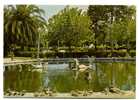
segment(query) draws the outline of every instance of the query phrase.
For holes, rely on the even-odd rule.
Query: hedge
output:
[[[126,57],[127,51],[125,50],[113,50],[111,54],[111,50],[99,50],[95,51],[94,49],[90,49],[90,50],[87,51],[89,52],[71,52],[73,53],[69,52],[64,52],[66,53],[58,52],[50,52],[42,53],[41,51],[40,56],[42,58],[46,58],[44,57],[52,58],[57,56],[62,58],[64,57],[68,58],[66,57],[83,57],[85,55],[91,56],[102,57],[112,57],[110,56],[117,57]],[[37,57],[37,52],[29,51],[17,51],[19,52],[15,52],[14,55],[17,57],[33,57],[33,58]],[[136,51],[134,50],[130,50],[129,54],[131,57],[135,57],[136,55]]]

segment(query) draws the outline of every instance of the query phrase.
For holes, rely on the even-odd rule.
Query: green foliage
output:
[[[133,57],[137,56],[136,55],[136,51],[135,50],[131,50],[130,52],[130,56]]]
[[[95,5],[97,6],[91,5],[90,5],[88,9],[88,15],[89,15],[92,22],[91,29],[92,27],[92,30],[95,34],[95,40],[99,42],[99,44],[104,44],[104,40],[107,41],[111,41],[111,42],[111,46],[115,45],[114,44],[112,41],[119,42],[126,41],[128,40],[130,43],[131,39],[133,41],[135,41],[136,29],[135,8],[134,6],[110,6],[104,5],[106,6],[101,6]],[[95,46],[97,45],[97,42],[96,41]]]
[[[64,53],[62,52],[57,52],[53,51],[49,52],[42,53],[44,52],[40,52],[40,58],[47,58],[45,57],[51,58],[55,58],[57,56],[61,58],[62,57],[67,57],[65,58],[71,57],[72,54],[72,57],[83,57],[85,55],[100,57],[109,57],[107,56],[112,55],[114,57],[125,57],[127,53],[126,49],[120,50],[113,50],[111,53],[111,48],[106,50],[104,49],[106,48],[98,48],[98,50],[92,49],[79,49],[78,47],[78,50],[74,50],[73,52],[68,52],[68,51]],[[17,51],[19,52],[15,52],[15,56],[18,57],[29,57],[36,58],[37,53],[35,52],[37,51]],[[136,52],[135,50],[131,50],[130,49],[129,54],[131,57],[135,57],[136,56]]]
[[[47,27],[48,25],[49,42],[51,46],[57,46],[59,45],[71,47],[72,46],[82,46],[82,43],[87,40],[89,39],[93,39],[93,35],[89,28],[89,27],[91,24],[91,22],[89,18],[86,13],[87,12],[85,12],[80,9],[76,8],[72,8],[68,6],[65,8],[56,15],[49,19],[48,23]]]
[[[49,48],[48,47],[48,36],[47,27],[44,27],[44,29],[41,29],[40,32],[40,43],[41,47]]]
[[[134,15],[133,17],[135,18],[130,19],[127,24],[128,25],[127,29],[128,27],[128,34],[127,38],[131,41],[135,41],[136,39],[136,20]]]
[[[17,51],[33,51],[33,54],[31,53],[25,53],[25,57],[26,55],[28,56],[32,55],[34,58],[36,55],[35,53],[37,48],[36,44],[36,43],[40,42],[40,47],[45,49],[45,50],[49,51],[51,47],[53,52],[57,53],[61,50],[65,50],[65,52],[87,52],[88,48],[92,43],[95,47],[95,50],[102,50],[102,52],[105,50],[118,50],[127,49],[127,51],[130,55],[130,50],[135,50],[136,46],[136,10],[135,6],[110,6],[104,5],[106,6],[91,5],[89,6],[87,11],[78,8],[67,6],[62,10],[60,11],[55,15],[50,18],[49,19],[47,23],[43,18],[44,11],[37,6],[33,5],[19,5],[13,6],[9,5],[4,7],[4,55],[8,55],[9,52],[14,48],[20,48],[20,50],[12,50],[13,51],[11,52],[15,52],[20,55]],[[47,56],[46,55],[42,53],[39,54]],[[93,47],[89,48],[93,50]],[[33,50],[35,47],[36,49],[34,50]]]
[[[4,7],[4,44],[5,52],[9,51],[8,48],[9,47],[13,44],[16,45],[24,46],[31,45],[35,45],[36,43],[37,38],[39,33],[38,29],[40,28],[44,29],[43,28],[46,23],[45,24],[45,20],[42,16],[43,13],[44,15],[44,11],[37,6],[33,5],[20,5],[12,6],[14,5],[9,5]]]

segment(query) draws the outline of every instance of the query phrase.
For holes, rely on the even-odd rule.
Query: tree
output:
[[[134,49],[135,51],[136,47],[136,10],[134,6],[132,6],[130,7],[132,14],[131,18],[128,19],[127,28],[128,32],[127,39],[130,43],[130,49]]]
[[[78,46],[82,46],[83,42],[84,42],[90,38],[90,36],[93,40],[92,34],[93,34],[89,28],[91,24],[91,22],[88,16],[86,15],[88,14],[80,9],[76,8],[72,8],[68,6],[66,7],[56,15],[53,16],[53,17],[49,19],[48,23],[47,27],[48,25],[48,33],[49,37],[50,41],[49,39],[49,44],[52,46],[57,46],[58,44],[60,45],[69,47],[70,52],[71,51],[71,47],[73,46],[77,47]]]
[[[125,15],[124,19],[120,21],[113,21],[110,27],[110,28],[109,30],[106,26],[106,32],[110,32],[109,36],[105,39],[108,40],[109,40],[108,37],[109,37],[111,41],[115,41],[116,44],[121,43],[123,42],[126,46],[127,52],[130,47],[131,49],[130,42],[136,41],[136,21],[135,14],[135,10],[134,6],[128,6],[130,7],[126,7],[126,9],[128,13],[126,14]],[[132,48],[133,50],[133,47]]]
[[[97,40],[100,44],[105,42],[104,41],[104,40],[106,41],[110,41],[111,45],[113,44],[112,40],[114,39],[115,40],[118,42],[122,40],[126,40],[126,36],[128,35],[127,28],[128,28],[127,26],[130,18],[131,20],[132,18],[135,13],[135,7],[133,6],[106,6],[108,5],[104,6],[98,6],[90,5],[88,8],[88,15],[89,15],[92,22],[91,29],[92,27],[92,30],[95,34],[95,47],[97,44]]]
[[[42,30],[40,30],[40,41],[41,39],[40,43],[41,47],[47,47],[48,49],[48,36],[47,27]]]
[[[33,5],[18,5],[12,6],[14,5],[9,5],[4,7],[4,46],[5,56],[10,50],[11,49],[7,47],[11,47],[11,45],[16,45],[24,47],[25,46],[32,45],[36,44],[36,41],[39,33],[38,30],[39,28],[43,28],[43,25],[44,27],[46,23],[44,17],[43,19],[42,14],[44,14],[44,11],[37,6]]]

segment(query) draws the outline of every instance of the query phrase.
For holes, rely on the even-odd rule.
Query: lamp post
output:
[[[39,65],[40,63],[40,55],[39,57],[40,51],[40,27],[38,30],[38,36],[37,49],[37,58]]]

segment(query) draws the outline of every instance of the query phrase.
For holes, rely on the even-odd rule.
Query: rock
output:
[[[93,91],[88,91],[88,95],[94,94],[93,93]]]
[[[124,95],[129,96],[135,95],[135,92],[133,91],[123,91],[124,93]]]
[[[44,92],[41,92],[40,95],[42,97],[46,96]]]
[[[17,91],[16,94],[17,92],[16,96],[20,96],[20,92]]]
[[[104,91],[105,95],[108,95],[109,93],[109,88],[105,88]]]
[[[34,95],[34,97],[39,97],[41,95],[37,92],[35,92]]]
[[[112,86],[109,88],[109,92],[113,93],[117,93],[117,94],[121,93],[121,90],[119,88]]]
[[[58,91],[55,89],[54,88],[53,93],[56,93]]]
[[[84,92],[82,91],[76,90],[78,94],[82,94]]]
[[[49,88],[45,89],[43,89],[44,94],[49,96],[53,96],[53,91]]]
[[[4,95],[7,96],[11,96],[11,93],[6,93],[5,91]]]
[[[5,93],[8,97],[9,96],[12,95],[12,91],[9,89],[7,89]]]
[[[20,93],[20,96],[24,96],[26,92],[26,90],[22,90]]]
[[[76,90],[72,90],[71,93],[72,96],[87,96],[92,94],[94,92],[91,90],[85,91],[87,90],[82,91]]]
[[[18,95],[17,94],[15,91],[11,91],[11,95],[14,96]]]
[[[71,93],[72,96],[78,96],[78,93],[76,91],[72,90]]]
[[[53,94],[53,92],[51,91],[49,91],[47,92],[48,96],[52,96]]]
[[[88,95],[87,91],[84,91],[83,94],[83,96],[87,96]]]

